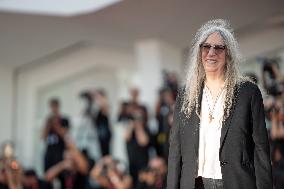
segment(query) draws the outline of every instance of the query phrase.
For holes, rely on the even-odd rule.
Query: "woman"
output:
[[[208,22],[199,29],[193,42],[187,79],[184,89],[179,92],[176,103],[174,115],[174,124],[171,130],[170,139],[170,143],[167,185],[167,189],[197,189],[201,188],[208,189],[272,189],[272,180],[268,138],[264,118],[262,97],[260,91],[256,85],[240,75],[238,69],[238,65],[241,61],[237,43],[231,29],[226,21],[218,19]]]

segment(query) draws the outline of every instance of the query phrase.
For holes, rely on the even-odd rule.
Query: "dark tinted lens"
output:
[[[214,48],[217,54],[218,54],[222,53],[225,49],[225,46],[221,45],[215,45]]]
[[[216,50],[224,50],[225,48],[225,46],[221,45],[215,45],[214,48]]]
[[[209,44],[201,44],[200,47],[201,47],[203,51],[208,52],[209,52],[209,51],[211,47],[211,45]]]

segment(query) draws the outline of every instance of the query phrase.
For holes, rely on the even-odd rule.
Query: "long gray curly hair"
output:
[[[229,116],[230,110],[233,104],[234,91],[237,84],[246,79],[241,76],[239,69],[239,65],[243,60],[240,53],[239,48],[232,29],[228,21],[221,19],[215,19],[207,22],[198,30],[192,43],[191,51],[190,52],[188,66],[183,99],[182,110],[188,118],[190,117],[194,109],[195,109],[198,116],[200,117],[198,110],[199,110],[200,106],[198,102],[199,93],[202,92],[201,88],[206,76],[205,77],[205,72],[202,64],[201,57],[200,45],[207,39],[210,34],[214,33],[218,33],[223,39],[224,43],[226,46],[226,62],[224,72],[226,95],[225,102],[225,106],[223,120]]]

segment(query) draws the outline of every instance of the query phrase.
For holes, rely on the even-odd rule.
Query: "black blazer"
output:
[[[234,103],[229,116],[223,123],[221,131],[219,157],[222,174],[224,189],[272,189],[272,178],[270,154],[268,137],[265,122],[263,103],[261,93],[257,85],[247,81],[241,83],[235,87]],[[170,133],[170,145],[168,163],[167,189],[194,189],[195,179],[197,177],[198,167],[199,131],[199,127],[200,121],[194,109],[192,115],[188,119],[181,110],[184,93],[180,91],[176,103],[174,114],[174,123]],[[202,95],[201,91],[199,98],[199,103],[201,103]]]

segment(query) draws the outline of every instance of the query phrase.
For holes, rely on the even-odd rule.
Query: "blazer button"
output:
[[[222,166],[226,165],[228,162],[224,161],[221,161],[220,164]]]

